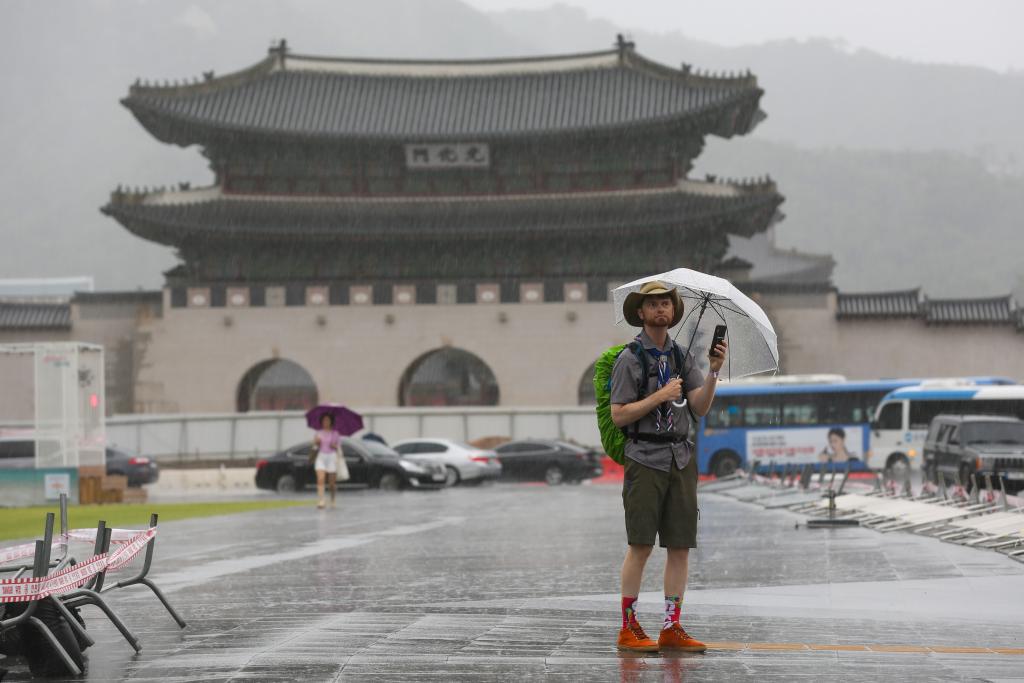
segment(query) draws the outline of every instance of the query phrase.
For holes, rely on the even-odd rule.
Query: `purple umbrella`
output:
[[[324,415],[330,415],[333,419],[334,430],[345,436],[349,436],[363,428],[363,419],[359,414],[339,404],[322,404],[311,409],[306,413],[307,423],[311,429],[317,430],[321,429],[321,420]]]

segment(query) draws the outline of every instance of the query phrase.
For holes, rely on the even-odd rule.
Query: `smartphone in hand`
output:
[[[719,357],[715,349],[725,339],[727,331],[727,325],[721,324],[716,326],[708,354],[710,358]]]

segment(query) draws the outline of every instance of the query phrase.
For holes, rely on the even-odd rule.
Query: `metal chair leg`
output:
[[[32,616],[27,621],[42,634],[48,641],[61,658],[68,669],[73,675],[81,675],[82,671],[68,653],[56,637],[44,623],[36,617]]]
[[[117,629],[133,648],[136,652],[140,652],[142,648],[140,643],[120,619],[106,603],[100,595],[91,590],[85,589],[79,589],[77,596],[72,603],[76,606],[90,604],[100,608]]]
[[[148,578],[142,578],[139,582],[150,588],[160,601],[171,616],[179,626],[181,629],[185,628],[187,624],[183,619],[170,604],[165,597],[160,589]]]
[[[67,607],[63,601],[56,597],[51,596],[50,599],[60,612],[68,623],[69,627],[73,630],[78,638],[89,646],[95,645],[95,641],[91,637],[86,631],[84,626],[78,621]]]

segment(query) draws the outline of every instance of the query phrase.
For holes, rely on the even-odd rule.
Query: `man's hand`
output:
[[[709,359],[710,369],[715,372],[718,372],[724,364],[726,360],[728,347],[728,343],[723,340],[715,348],[716,355],[711,355]]]
[[[676,377],[669,380],[666,385],[657,391],[655,395],[659,398],[659,403],[663,403],[671,401],[679,401],[682,397],[682,380]]]

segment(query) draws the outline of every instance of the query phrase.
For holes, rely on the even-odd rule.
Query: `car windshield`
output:
[[[968,444],[991,444],[1024,445],[1024,423],[1004,422],[981,422],[965,424],[962,429],[964,442]]]

